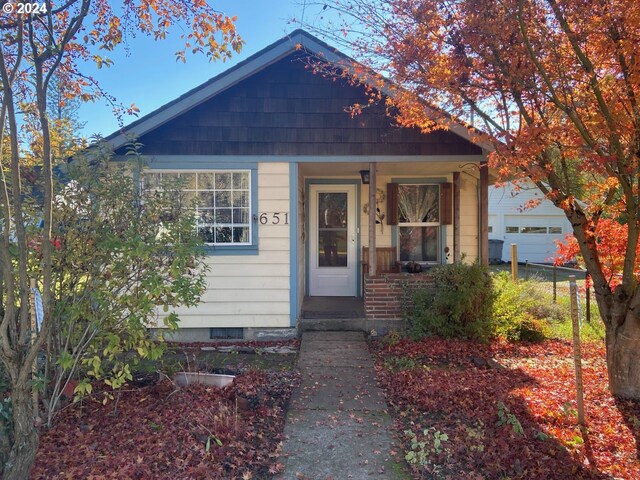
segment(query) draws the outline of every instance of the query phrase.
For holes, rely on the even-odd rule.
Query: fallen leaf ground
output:
[[[570,343],[565,341],[548,341],[537,344],[483,344],[453,340],[427,339],[419,342],[404,340],[397,342],[379,341],[371,343],[379,379],[395,414],[395,427],[406,452],[413,451],[418,459],[412,465],[415,478],[492,479],[640,479],[640,465],[637,454],[637,441],[640,436],[640,404],[615,399],[608,393],[604,346],[596,343],[583,345],[583,370],[588,436],[584,439],[577,427],[573,357]],[[413,448],[409,431],[415,434]]]
[[[103,405],[99,398],[85,400],[82,405],[72,405],[61,413],[54,428],[43,434],[32,479],[206,479],[267,478],[284,468],[278,461],[278,450],[281,443],[286,409],[293,389],[298,380],[297,373],[290,371],[275,372],[250,370],[238,375],[233,384],[221,389],[195,385],[179,389],[169,380],[152,382],[148,386],[126,387],[118,400]]]

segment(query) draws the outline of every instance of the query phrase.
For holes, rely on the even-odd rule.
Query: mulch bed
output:
[[[197,385],[177,389],[173,383],[167,380],[133,388],[125,388],[117,401],[110,401],[103,405],[101,395],[96,395],[64,410],[57,418],[56,426],[42,435],[35,467],[32,473],[33,479],[90,479],[107,478],[130,479],[205,479],[264,478],[281,471],[283,467],[278,461],[278,449],[281,442],[287,404],[298,379],[296,372],[278,372],[248,371],[235,378],[234,383],[221,389]]]
[[[415,478],[490,479],[623,479],[640,478],[640,467],[636,445],[640,435],[640,405],[636,402],[614,399],[608,391],[604,346],[600,344],[583,345],[583,372],[588,435],[585,439],[577,425],[573,357],[570,343],[563,341],[548,341],[537,344],[517,344],[495,343],[490,345],[454,340],[428,339],[419,342],[404,340],[371,342],[379,378],[395,414],[395,426],[404,448],[403,456],[412,449],[410,429],[416,436],[414,441],[423,442],[424,447],[414,444],[414,452],[423,451],[425,459],[412,465]],[[436,437],[447,436],[436,448]]]

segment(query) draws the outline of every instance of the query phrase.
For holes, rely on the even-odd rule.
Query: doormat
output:
[[[302,319],[351,319],[361,318],[357,311],[318,311],[302,310]]]

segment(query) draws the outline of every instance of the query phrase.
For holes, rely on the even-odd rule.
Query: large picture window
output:
[[[439,185],[420,185],[400,184],[398,188],[398,240],[400,261],[412,261],[432,263],[437,263],[439,258],[440,218],[440,198]]]
[[[196,200],[197,224],[198,232],[204,242],[211,245],[251,245],[251,198],[250,171],[208,171],[204,172],[146,172],[144,176],[145,187],[150,189],[159,188],[164,181],[178,181],[185,200],[189,202]]]

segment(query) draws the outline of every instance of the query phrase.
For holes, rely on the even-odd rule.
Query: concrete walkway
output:
[[[405,479],[406,475],[390,454],[393,442],[391,434],[391,419],[387,412],[384,396],[376,383],[373,361],[367,349],[363,332],[304,332],[297,364],[303,376],[301,385],[294,394],[285,427],[285,438],[281,461],[285,466],[285,472],[275,478],[280,480]]]

